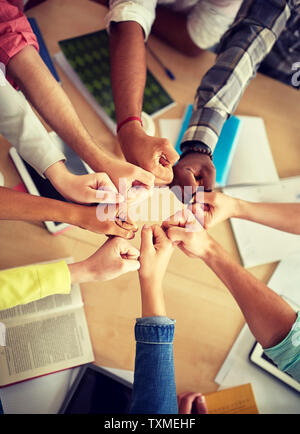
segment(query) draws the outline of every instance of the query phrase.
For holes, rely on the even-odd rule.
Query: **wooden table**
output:
[[[211,392],[217,389],[214,378],[244,323],[244,319],[233,299],[225,287],[203,263],[188,258],[177,249],[170,262],[164,284],[168,315],[177,320],[174,348],[178,392],[189,391]],[[134,319],[141,314],[137,273],[131,273],[110,282],[86,284],[82,285],[86,313],[97,364],[132,370],[134,366],[135,345],[133,333]],[[280,177],[300,175],[300,100],[298,91],[259,74],[248,88],[237,110],[237,114],[259,116],[264,118],[274,158]],[[70,256],[77,260],[85,258],[104,242],[105,237],[74,228],[59,236],[51,236],[41,223],[1,222],[0,223],[1,248],[0,253],[0,268],[4,268]],[[36,18],[52,55],[59,51],[57,41],[104,28],[105,7],[86,0],[49,0],[30,10],[27,14]],[[177,76],[175,81],[170,81],[153,58],[148,57],[148,66],[178,104],[162,117],[167,118],[181,117],[187,104],[193,101],[194,94],[203,75],[214,62],[214,54],[207,52],[197,58],[188,58],[167,46],[154,37],[150,37],[149,44]],[[98,143],[102,143],[109,150],[120,156],[119,145],[101,120],[59,68],[58,69],[64,88],[72,101],[80,117]],[[228,220],[209,231],[230,253],[233,258],[240,259]],[[8,156],[9,144],[1,138],[0,157],[0,169],[5,175],[6,186],[14,187],[20,180]],[[250,269],[257,278],[267,282],[275,268],[275,263]],[[140,235],[132,243],[139,247]]]

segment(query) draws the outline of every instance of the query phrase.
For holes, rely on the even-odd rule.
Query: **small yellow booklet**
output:
[[[218,391],[213,393],[207,394],[205,396],[209,414],[257,414],[259,413],[251,384],[243,385]]]

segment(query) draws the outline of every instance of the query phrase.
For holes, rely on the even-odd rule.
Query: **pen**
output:
[[[164,70],[168,76],[171,80],[175,80],[175,76],[174,75],[162,62],[159,58],[153,51],[149,46],[147,46],[148,50],[150,53],[155,59]]]

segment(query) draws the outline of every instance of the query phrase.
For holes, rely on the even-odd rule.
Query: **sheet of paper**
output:
[[[300,307],[300,252],[299,252],[281,261],[278,265],[276,269],[268,283],[268,286],[276,292]]]
[[[216,392],[205,395],[207,405],[209,414],[258,414],[258,410],[252,388],[251,384],[245,384],[240,386],[229,388]]]
[[[298,235],[287,233],[256,223],[240,219],[231,219],[231,223],[244,267],[250,267],[278,261],[300,251],[300,236]],[[230,196],[250,201],[259,202],[300,202],[300,176],[291,178],[283,179],[277,184],[246,187],[226,187],[222,190]]]
[[[268,183],[274,183],[280,180],[277,171],[273,158],[263,119],[259,117],[245,116],[237,116],[242,120],[238,143],[237,143],[226,185],[240,185]]]
[[[174,146],[177,141],[177,140],[180,130],[182,123],[182,119],[160,119],[159,122],[160,137],[167,138]]]
[[[0,346],[5,346],[6,344],[6,327],[4,323],[0,322]]]

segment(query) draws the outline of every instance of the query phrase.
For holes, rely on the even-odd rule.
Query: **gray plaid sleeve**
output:
[[[187,130],[180,145],[182,149],[188,148],[190,142],[198,141],[208,145],[213,152],[216,145],[224,123],[229,116],[234,112],[249,82],[253,79],[260,64],[270,51],[284,28],[291,14],[292,2],[284,0],[245,0],[243,5],[239,12],[234,24],[224,36],[215,65],[206,73],[197,91],[194,103],[194,110]]]

